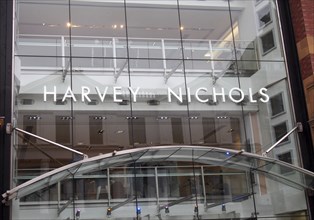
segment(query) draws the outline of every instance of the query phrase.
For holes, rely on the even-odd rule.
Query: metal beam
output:
[[[212,205],[207,205],[207,203],[205,203],[205,211],[206,211],[211,208],[226,204],[231,202],[235,202],[235,201],[248,199],[249,196],[253,195],[253,193],[247,193],[239,196],[235,196],[230,199],[219,201],[221,202],[210,204]]]
[[[66,77],[69,70],[70,64],[70,59],[67,63],[67,64],[63,70],[62,71],[62,81],[64,82]]]
[[[41,140],[45,142],[61,148],[72,152],[77,154],[83,157],[83,159],[87,159],[88,157],[87,155],[81,152],[75,150],[66,146],[62,145],[52,141],[39,136],[23,130],[18,128],[13,128],[13,130],[14,130],[21,133],[31,136],[37,139]]]
[[[128,64],[128,60],[125,60],[124,64],[123,65],[116,74],[116,71],[114,74],[114,80],[116,84],[117,80],[123,71],[127,66]]]
[[[173,75],[183,62],[183,60],[182,60],[177,64],[178,65],[174,67],[170,72],[165,74],[164,76],[165,80],[165,83],[167,83],[168,79]]]
[[[263,156],[267,157],[267,154],[273,149],[277,146],[285,139],[296,130],[299,132],[302,132],[303,130],[303,128],[302,123],[298,122],[294,128],[290,131],[274,144],[269,148],[262,154]]]
[[[62,207],[58,209],[58,216],[60,216],[60,215],[73,201],[73,200],[71,197]]]
[[[137,197],[134,196],[132,197],[131,197],[120,203],[119,203],[116,205],[112,207],[111,208],[112,212],[113,211],[131,202]]]
[[[195,195],[192,195],[185,197],[174,201],[169,203],[166,205],[159,207],[159,211],[161,211],[161,210],[166,208],[166,207],[170,208],[170,207],[181,203],[187,201],[191,200],[194,196]]]

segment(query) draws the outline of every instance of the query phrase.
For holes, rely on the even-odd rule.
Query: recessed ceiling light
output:
[[[209,51],[205,53],[204,57],[211,57],[211,52]]]
[[[69,27],[71,27],[71,23],[69,22],[67,22],[66,26]]]
[[[218,116],[215,118],[220,119],[228,119],[228,116]]]
[[[170,118],[167,116],[160,116],[155,119],[157,120],[166,120]]]

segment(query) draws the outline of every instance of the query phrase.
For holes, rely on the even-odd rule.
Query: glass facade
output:
[[[116,152],[145,147],[169,146],[168,157],[175,157],[176,153],[170,146],[214,147],[232,151],[245,152],[261,155],[295,126],[285,60],[277,14],[276,1],[272,0],[96,0],[16,0],[15,10],[14,67],[14,126],[29,132],[84,153],[90,157],[108,153],[114,154],[112,160],[100,162],[92,169],[76,166],[47,181],[47,187],[29,192],[13,202],[12,217],[17,220],[32,219],[220,219],[308,219],[306,200],[304,191],[263,173],[237,167],[229,167],[224,161],[226,154],[212,152],[210,158],[217,158],[221,163],[196,160],[194,155],[203,156],[201,150],[187,149],[182,158],[165,160],[166,149],[159,158],[157,151],[152,160],[141,161],[142,153],[115,156]],[[73,153],[44,142],[26,134],[16,133],[13,146],[13,184],[17,186],[39,175],[82,159]],[[268,156],[300,167],[298,139],[293,132],[273,149]],[[289,168],[268,163],[259,165],[267,172],[272,169],[277,170],[287,179],[301,179],[298,173]],[[256,161],[247,161],[248,167],[256,167]]]

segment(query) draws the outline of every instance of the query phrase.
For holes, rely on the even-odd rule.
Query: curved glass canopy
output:
[[[255,154],[245,152],[219,148],[196,146],[160,146],[156,147],[139,148],[115,152],[101,155],[73,163],[59,168],[44,174],[22,184],[2,194],[3,202],[16,198],[20,198],[27,195],[63,180],[72,175],[78,176],[104,169],[137,163],[179,162],[191,162],[201,164],[210,165],[233,168],[254,173],[261,173],[269,178],[287,185],[300,189],[305,189],[314,190],[314,173],[296,166],[271,158],[265,157]],[[294,173],[294,175],[287,177],[279,171],[284,169]]]

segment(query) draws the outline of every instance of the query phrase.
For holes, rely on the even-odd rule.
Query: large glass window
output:
[[[16,101],[14,107],[15,126],[75,150],[82,152],[90,157],[108,153],[114,157],[118,151],[142,147],[171,146],[194,146],[213,147],[261,154],[295,126],[282,47],[275,0],[159,0],[48,0],[16,0],[15,15],[14,80]],[[217,153],[212,157],[223,158],[223,162],[218,163],[213,158],[210,165],[195,163],[195,159],[207,156],[187,149],[184,161],[158,159],[158,153],[150,156],[155,159],[146,163],[138,163],[138,155],[132,155],[132,161],[115,168],[115,160],[110,161],[112,167],[103,168],[107,162],[98,166],[93,172],[83,175],[70,172],[67,179],[19,201],[16,206],[15,219],[32,219],[30,210],[51,205],[55,208],[54,219],[101,219],[112,217],[119,219],[125,218],[172,219],[217,219],[277,218],[279,214],[306,213],[305,201],[301,191],[295,191],[272,180],[263,175],[253,175],[248,171],[232,169],[232,164],[239,162],[229,153]],[[30,135],[16,135],[14,142],[13,155],[15,184],[19,184],[33,177],[82,158],[55,145],[38,140]],[[292,134],[280,146],[273,149],[269,156],[294,164],[299,164],[297,137]],[[176,152],[169,151],[169,157],[176,157]],[[291,199],[292,195],[301,199],[297,202]],[[283,174],[292,175],[296,174],[282,170]],[[270,163],[266,168],[278,169]],[[285,201],[285,205],[279,205],[278,199]],[[249,168],[255,162],[247,161]]]

